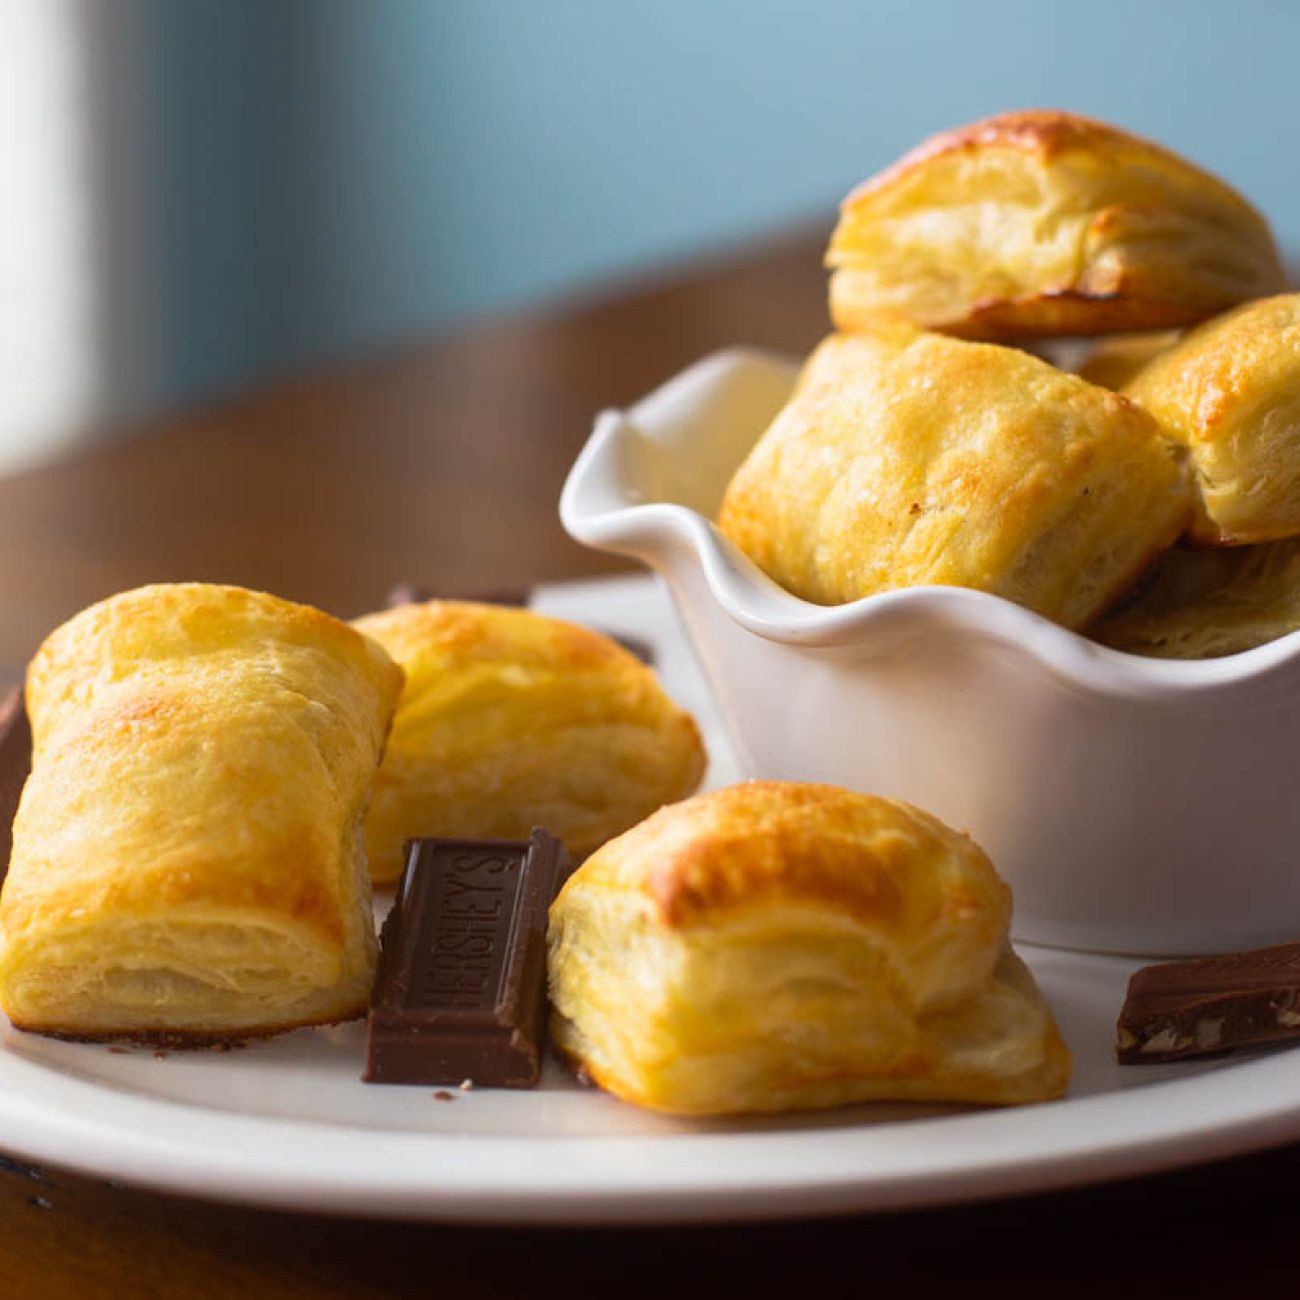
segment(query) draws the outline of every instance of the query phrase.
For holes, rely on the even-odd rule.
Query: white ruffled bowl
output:
[[[1169,955],[1222,951],[1300,938],[1300,632],[1234,657],[1188,662],[1149,660],[1099,646],[999,597],[957,588],[915,588],[828,608],[803,601],[779,588],[718,532],[711,522],[730,476],[789,393],[797,367],[784,358],[736,349],[705,358],[625,412],[604,412],[567,480],[559,507],[567,532],[586,545],[641,559],[662,574],[674,596],[748,776],[830,782],[910,801],[974,835],[1015,890],[1015,935],[1029,941],[1106,952]]]

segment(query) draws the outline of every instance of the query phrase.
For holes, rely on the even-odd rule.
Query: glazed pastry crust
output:
[[[1169,435],[1189,447],[1202,506],[1192,530],[1195,540],[1211,544],[1235,544],[1275,540],[1300,533],[1300,294],[1286,294],[1248,304],[1200,327],[1146,365],[1123,391],[1151,412]]]
[[[1070,1059],[1047,1005],[1007,942],[1011,894],[974,843],[909,805],[821,785],[752,781],[666,808],[594,854],[568,881],[550,910],[549,968],[555,1043],[591,1078],[626,1101],[681,1114],[720,1114],[804,1109],[877,1099],[946,1100],[1006,1104],[1058,1098],[1069,1083]]]
[[[924,585],[968,586],[1011,599],[1069,627],[1081,627],[1109,605],[1182,530],[1191,511],[1190,492],[1178,449],[1161,436],[1153,419],[1132,403],[1015,349],[962,341],[901,326],[879,326],[858,334],[830,336],[812,355],[791,398],[732,479],[717,519],[721,531],[777,582],[803,599],[832,605],[890,589]]]
[[[1156,329],[1192,324],[1233,305],[1283,288],[1283,273],[1268,223],[1244,198],[1219,179],[1163,148],[1093,119],[1056,111],[1007,113],[934,136],[847,197],[829,247],[831,315],[838,329],[850,331],[883,314],[966,337],[992,339]]]
[[[1089,630],[1089,635],[1110,647],[1145,656],[1182,659],[1210,658],[1243,652],[1300,629],[1300,538],[1234,548],[1174,549],[1163,558],[1153,581],[1136,600]]]
[[[366,832],[374,881],[387,883],[401,875],[403,841],[419,835],[520,839],[540,825],[562,838],[575,861],[664,804],[693,792],[704,772],[706,757],[695,722],[668,698],[650,669],[608,637],[576,625],[520,609],[465,602],[434,601],[402,606],[361,618],[355,625],[383,646],[404,669],[407,681],[377,780]]]
[[[15,821],[13,855],[0,900],[0,1004],[18,1027],[83,1038],[126,1037],[164,1041],[234,1038],[361,1015],[366,1005],[376,954],[368,875],[360,842],[362,816],[401,683],[401,672],[375,643],[317,610],[239,588],[181,583],[148,587],[117,595],[79,614],[47,638],[28,669],[26,698],[34,736],[33,765]]]

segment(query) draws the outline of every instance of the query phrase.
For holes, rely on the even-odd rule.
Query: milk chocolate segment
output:
[[[0,882],[7,872],[12,846],[12,826],[23,787],[30,770],[31,734],[21,689],[14,688],[0,695]]]
[[[533,1087],[539,1079],[546,992],[546,917],[568,858],[559,839],[537,829],[528,841],[429,839],[411,841],[397,898],[382,931],[379,967],[368,1016],[366,1082],[408,1084],[458,1084],[467,1079],[484,1086]]]
[[[1141,969],[1132,975],[1117,1026],[1117,1059],[1122,1063],[1164,1062],[1300,1038],[1300,943],[1292,943],[1252,951],[1155,965]]]

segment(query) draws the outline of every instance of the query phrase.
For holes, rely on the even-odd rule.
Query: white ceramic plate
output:
[[[410,1218],[562,1223],[699,1221],[931,1205],[1077,1184],[1243,1152],[1300,1136],[1300,1052],[1278,1052],[1183,1066],[1117,1067],[1112,1058],[1113,1023],[1133,961],[1021,947],[1057,1013],[1078,1067],[1069,1098],[1055,1104],[1003,1110],[881,1105],[762,1121],[684,1122],[648,1114],[576,1085],[554,1061],[535,1092],[366,1086],[360,1082],[363,1036],[359,1025],[299,1032],[228,1053],[170,1053],[63,1043],[4,1029],[0,1059],[0,1149],[91,1174],[176,1192],[269,1205]],[[726,784],[738,774],[669,602],[651,578],[630,578],[545,587],[535,604],[543,610],[655,642],[665,685],[701,719],[714,756],[708,783]]]

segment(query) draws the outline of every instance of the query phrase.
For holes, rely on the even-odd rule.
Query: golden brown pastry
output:
[[[0,1005],[20,1028],[84,1038],[223,1039],[354,1017],[365,1011],[376,955],[368,876],[360,839],[363,815],[402,675],[379,647],[346,625],[316,610],[240,588],[178,583],[121,593],[82,612],[47,638],[28,669],[27,701],[34,737],[33,766],[15,821],[12,859],[0,899]]]
[[[1068,367],[1088,382],[1115,391],[1120,391],[1146,366],[1158,356],[1173,346],[1180,337],[1180,331],[1170,330],[1105,337],[1093,343],[1075,366]]]
[[[927,327],[975,338],[997,339],[1152,329],[1191,324],[1242,301],[1281,289],[1284,276],[1268,224],[1252,205],[1216,177],[1156,145],[1092,119],[1056,111],[1026,111],[1004,114],[936,135],[847,196],[829,248],[831,316],[839,330],[852,330],[882,314],[897,315]]]
[[[1203,507],[1191,531],[1197,541],[1221,544],[1270,541],[1300,533],[1300,294],[1288,294],[1250,303],[1195,330],[1140,371],[1123,391],[1153,414],[1167,433],[1188,446]]]
[[[772,578],[798,596],[827,605],[917,584],[973,587],[1013,600],[1071,627],[1080,627],[1109,605],[1182,530],[1192,506],[1179,451],[1160,436],[1154,421],[1134,404],[1010,347],[973,343],[893,325],[825,339],[807,363],[792,397],[734,476],[719,512],[718,527]]]
[[[752,781],[667,807],[597,852],[571,877],[550,909],[548,965],[553,1037],[560,1049],[601,1086],[636,1104],[684,1114],[742,1113],[811,1108],[878,1099],[1019,1103],[1059,1097],[1069,1083],[1070,1057],[1031,975],[1007,945],[1011,893],[974,843],[909,805],[824,785]]]
[[[1300,629],[1300,538],[1235,548],[1188,549],[1176,548],[1163,557],[1153,582],[1134,602],[1091,628],[1089,635],[1107,645],[1136,654],[1164,658],[1191,659],[1224,656],[1253,648]]]
[[[384,646],[406,672],[406,682],[367,821],[367,843],[375,882],[393,881],[401,873],[403,841],[424,835],[524,839],[539,825],[562,838],[575,861],[660,806],[695,790],[705,768],[705,754],[694,721],[665,695],[651,670],[606,635],[522,609],[471,603],[433,601],[402,606],[359,619],[356,626]]]

